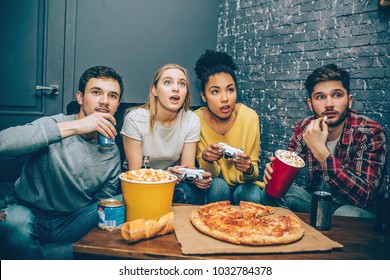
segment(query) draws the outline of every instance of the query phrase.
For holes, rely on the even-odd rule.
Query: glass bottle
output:
[[[388,233],[389,235],[390,231],[390,195],[389,186],[387,183],[384,190],[381,194],[380,192],[377,202],[377,213],[375,225],[375,228],[377,232]]]
[[[148,156],[143,156],[142,160],[142,164],[141,169],[150,169],[150,157]]]

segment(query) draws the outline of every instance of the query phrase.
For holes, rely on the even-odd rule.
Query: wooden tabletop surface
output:
[[[97,228],[94,229],[74,245],[74,257],[77,259],[124,259],[128,258],[133,259],[169,259],[173,260],[184,259],[188,260],[193,259],[242,259],[246,260],[255,259],[259,259],[276,260],[280,259],[287,260],[292,259],[301,260],[310,259],[314,260],[331,259],[337,260],[342,259],[354,260],[359,259],[365,260],[382,259],[390,259],[390,235],[381,234],[374,231],[374,220],[361,218],[341,217],[334,216],[332,219],[332,226],[330,230],[320,231],[331,239],[344,245],[343,248],[325,252],[313,252],[258,254],[229,254],[207,255],[183,255],[174,233],[172,233],[152,239],[142,241],[134,244],[130,244],[123,240],[119,230],[113,231],[108,231]],[[309,224],[310,218],[309,214],[303,213],[294,213],[298,216],[305,222]]]

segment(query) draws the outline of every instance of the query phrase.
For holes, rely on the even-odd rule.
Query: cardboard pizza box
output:
[[[180,244],[182,253],[190,255],[193,254],[223,254],[227,253],[231,254],[238,253],[236,254],[251,253],[255,254],[264,253],[287,253],[298,252],[321,251],[329,251],[335,248],[342,248],[343,245],[330,239],[317,230],[304,222],[291,211],[283,208],[275,207],[275,216],[286,215],[293,215],[300,221],[305,231],[304,236],[299,240],[290,244],[276,245],[259,245],[255,246],[247,245],[237,245],[215,239],[200,232],[191,224],[190,218],[192,211],[198,208],[200,206],[179,206],[177,207],[172,207],[175,216],[174,223],[175,234],[179,244]]]

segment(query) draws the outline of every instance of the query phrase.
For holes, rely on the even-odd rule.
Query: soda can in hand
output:
[[[104,137],[103,135],[99,133],[98,136],[98,142],[100,146],[104,147],[111,146],[113,143],[114,145],[114,139]]]
[[[114,144],[114,139],[108,138],[107,138],[100,133],[98,133],[98,142],[100,146],[105,147],[112,146],[110,145]]]

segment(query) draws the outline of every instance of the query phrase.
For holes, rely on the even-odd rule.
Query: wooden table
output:
[[[76,259],[152,259],[156,260],[161,259],[167,259],[176,260],[183,259],[187,260],[194,259],[242,259],[246,260],[257,259],[276,260],[280,259],[285,260],[293,259],[300,260],[310,259],[314,260],[331,259],[337,260],[342,259],[346,259],[350,260],[357,259],[367,260],[380,259],[390,259],[390,235],[376,233],[374,229],[374,220],[361,218],[341,217],[334,216],[332,219],[332,229],[325,231],[320,231],[331,239],[344,245],[344,248],[334,250],[327,252],[317,252],[265,254],[234,254],[212,255],[183,255],[174,233],[169,234],[130,245],[123,240],[119,231],[107,231],[96,228],[91,231],[87,235],[74,245],[74,255]],[[309,214],[303,213],[296,213],[304,222],[309,223],[310,219]]]

